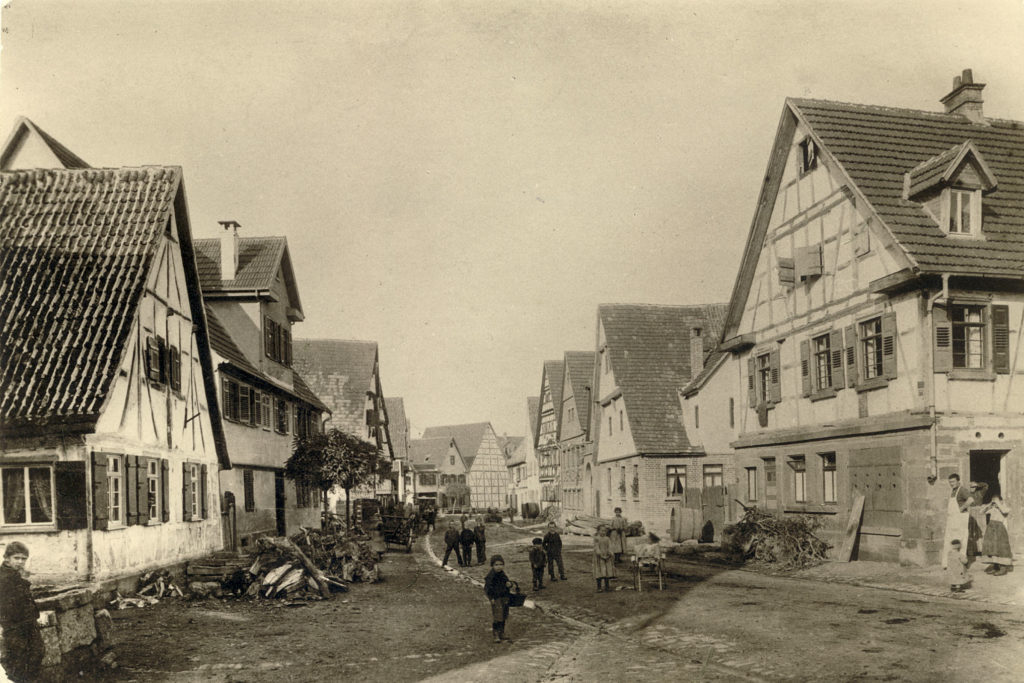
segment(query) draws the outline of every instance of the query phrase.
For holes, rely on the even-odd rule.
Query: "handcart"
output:
[[[386,515],[382,517],[383,523],[383,535],[386,546],[394,545],[405,547],[406,552],[410,552],[413,546],[414,534],[414,518],[396,515]]]

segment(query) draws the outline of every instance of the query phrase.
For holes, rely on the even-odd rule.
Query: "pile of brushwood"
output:
[[[778,518],[755,507],[749,507],[737,524],[724,528],[723,550],[743,559],[774,564],[783,569],[793,569],[816,565],[823,561],[830,546],[814,534],[822,524],[819,519],[808,516],[790,516]]]

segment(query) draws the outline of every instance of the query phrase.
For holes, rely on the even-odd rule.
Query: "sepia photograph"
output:
[[[1024,681],[1024,429],[1024,0],[0,0],[0,682],[461,683]]]

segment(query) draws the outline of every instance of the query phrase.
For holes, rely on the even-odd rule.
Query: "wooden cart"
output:
[[[385,515],[382,517],[383,523],[383,534],[385,543],[388,548],[391,545],[401,546],[405,547],[406,552],[410,552],[413,546],[414,534],[414,518],[396,515]]]
[[[664,569],[663,563],[664,557],[664,553],[660,553],[657,557],[648,555],[644,556],[631,555],[631,565],[634,587],[637,592],[642,592],[643,588],[644,574],[650,575],[652,581],[656,577],[659,591],[664,589],[664,581],[663,577]]]

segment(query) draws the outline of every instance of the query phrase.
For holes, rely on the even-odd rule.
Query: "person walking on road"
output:
[[[564,581],[566,579],[562,556],[562,541],[556,525],[554,521],[548,523],[548,530],[543,539],[543,547],[547,557],[549,577],[551,582],[557,581],[555,574],[555,565],[557,561],[560,579]]]
[[[1013,566],[1012,553],[1005,523],[1010,511],[1009,506],[1004,502],[999,494],[994,494],[985,509],[988,515],[988,523],[984,535],[981,562],[990,565],[985,569],[986,573],[999,576],[1007,574]]]
[[[504,641],[511,642],[504,634],[509,611],[509,600],[511,593],[511,583],[504,571],[504,561],[502,555],[494,555],[490,561],[491,569],[484,579],[484,591],[490,601],[493,639],[495,643]]]
[[[538,537],[532,540],[532,545],[529,551],[529,558],[532,572],[533,590],[535,591],[543,589],[543,574],[546,561],[546,556],[542,544],[542,539]]]
[[[484,518],[480,515],[476,521],[476,525],[473,530],[475,538],[475,542],[477,558],[477,564],[483,565],[486,560],[486,530]]]
[[[441,565],[445,567],[453,549],[456,555],[459,566],[463,566],[463,558],[459,548],[460,538],[459,532],[455,527],[454,521],[449,521],[448,526],[444,538],[446,546],[444,557]]]
[[[472,566],[472,553],[476,540],[476,536],[472,529],[468,527],[464,521],[460,535],[460,539],[462,547],[462,551],[464,566]]]
[[[948,568],[948,558],[952,540],[966,540],[969,536],[969,509],[972,499],[968,490],[961,485],[960,475],[954,473],[949,475],[948,480],[951,491],[947,504],[946,525],[942,558],[942,569]],[[960,551],[966,558],[966,547],[962,542]]]
[[[626,530],[628,525],[627,520],[623,517],[621,508],[617,507],[614,510],[614,516],[611,522],[610,540],[611,550],[614,555],[614,561],[617,562],[621,560],[621,556],[626,550],[625,544]]]
[[[615,577],[614,555],[612,551],[608,527],[604,525],[600,525],[594,538],[593,565],[593,571],[597,586],[597,592],[610,591],[609,579]],[[602,590],[602,580],[604,585]]]

